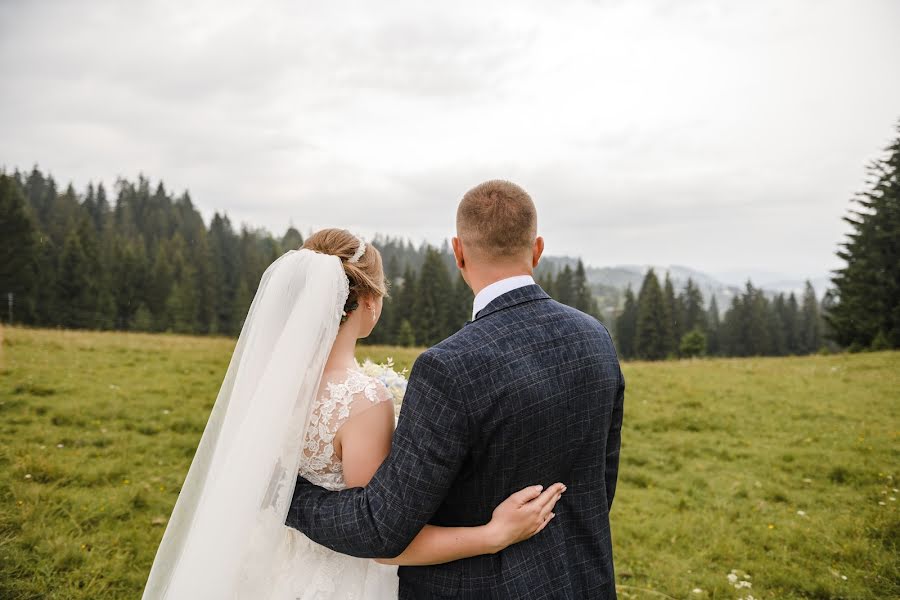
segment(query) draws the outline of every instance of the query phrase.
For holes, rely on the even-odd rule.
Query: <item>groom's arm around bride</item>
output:
[[[424,352],[414,363],[390,454],[366,486],[332,493],[299,479],[286,523],[333,550],[361,557],[384,558],[399,555],[425,525],[474,526],[489,522],[493,509],[511,493],[532,484],[566,483],[568,490],[555,509],[557,517],[538,535],[501,552],[428,567],[400,567],[400,597],[421,598],[437,596],[523,598],[615,598],[609,515],[618,468],[624,382],[609,332],[596,319],[552,300],[530,277],[543,249],[543,240],[536,236],[536,213],[529,195],[512,183],[495,181],[482,184],[466,194],[459,206],[454,251],[463,276],[476,293],[474,319],[456,334]]]

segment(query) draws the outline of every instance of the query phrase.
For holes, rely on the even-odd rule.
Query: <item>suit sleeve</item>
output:
[[[625,383],[624,377],[619,367],[618,384],[611,417],[610,429],[607,438],[605,464],[605,482],[608,510],[611,509],[616,488],[619,464],[623,415]]]
[[[285,524],[299,530],[316,542],[338,552],[364,558],[390,558],[400,554],[436,512],[457,475],[469,448],[469,431],[468,416],[455,379],[437,351],[432,348],[419,356],[412,369],[389,455],[366,487],[330,492],[316,486],[299,477]]]

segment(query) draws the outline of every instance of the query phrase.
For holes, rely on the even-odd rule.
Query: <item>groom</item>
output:
[[[508,181],[488,181],[468,191],[459,204],[453,250],[462,276],[476,294],[472,319],[460,331],[422,353],[414,364],[389,455],[366,487],[331,493],[299,478],[286,523],[335,551],[359,557],[393,557],[401,553],[424,525],[473,526],[489,522],[494,508],[514,492],[529,485],[562,482],[569,488],[555,507],[556,517],[539,535],[499,552],[440,565],[399,568],[400,598],[616,599],[609,516],[616,485],[623,411],[624,381],[609,332],[596,319],[551,299],[531,277],[543,250],[543,239],[536,235],[536,209],[525,190]]]

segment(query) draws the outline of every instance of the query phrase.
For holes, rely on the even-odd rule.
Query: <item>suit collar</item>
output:
[[[539,300],[550,299],[550,297],[537,283],[514,289],[499,296],[478,312],[474,320],[476,321],[501,310],[524,303]]]
[[[515,289],[536,283],[531,275],[518,275],[499,280],[485,287],[475,295],[473,302],[473,320],[478,313],[489,305],[491,301],[506,293]]]

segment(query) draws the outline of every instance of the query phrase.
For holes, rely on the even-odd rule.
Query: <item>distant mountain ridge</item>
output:
[[[584,264],[588,280],[598,291],[603,288],[612,288],[621,293],[630,285],[636,295],[639,291],[644,278],[648,269],[653,268],[662,281],[669,272],[676,292],[681,291],[686,285],[689,278],[699,287],[708,306],[711,297],[715,296],[720,310],[724,311],[730,304],[733,297],[740,294],[747,280],[751,280],[754,286],[761,288],[771,296],[780,293],[802,295],[806,280],[790,279],[776,273],[760,272],[745,272],[741,277],[741,272],[729,272],[727,280],[683,265],[624,265],[597,267]],[[574,268],[579,259],[568,256],[547,256],[542,259],[542,267],[557,271],[567,265]],[[830,285],[829,277],[809,278],[820,300]]]

